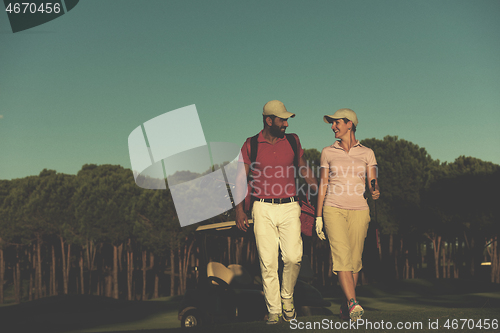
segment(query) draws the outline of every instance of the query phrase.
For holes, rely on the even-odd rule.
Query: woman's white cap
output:
[[[346,108],[345,108],[337,110],[333,115],[325,115],[323,119],[327,123],[331,123],[336,119],[341,119],[345,118],[351,121],[356,127],[358,124],[358,119],[356,114],[353,110]]]

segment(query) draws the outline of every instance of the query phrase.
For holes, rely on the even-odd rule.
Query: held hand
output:
[[[249,226],[248,218],[247,217],[243,210],[236,210],[236,226],[241,230],[245,232],[246,232]]]
[[[324,235],[323,228],[323,218],[321,217],[316,217],[316,219],[315,226],[317,235],[320,240],[326,240],[325,233]]]
[[[377,200],[380,196],[380,193],[378,189],[378,186],[376,186],[376,179],[372,179],[370,182],[370,189],[371,195],[373,200]]]

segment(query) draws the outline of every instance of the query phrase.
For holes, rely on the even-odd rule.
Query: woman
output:
[[[356,299],[355,289],[362,266],[361,257],[370,219],[368,205],[364,195],[367,175],[369,185],[374,180],[375,184],[374,188],[369,186],[373,200],[378,199],[380,195],[377,180],[377,163],[373,151],[369,148],[363,146],[355,138],[355,133],[358,120],[355,112],[350,109],[340,109],[330,116],[324,116],[324,121],[331,124],[337,140],[333,145],[326,147],[322,150],[320,164],[320,186],[318,198],[316,217],[316,231],[321,241],[326,239],[323,230],[323,217],[325,230],[329,240],[333,262],[333,272],[338,275],[339,282],[345,297],[341,305],[340,312],[341,318],[345,320],[359,320],[364,312]]]

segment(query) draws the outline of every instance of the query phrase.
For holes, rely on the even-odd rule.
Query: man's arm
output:
[[[309,191],[315,194],[318,190],[318,186],[317,181],[314,175],[314,172],[307,165],[305,160],[302,155],[299,160],[299,169],[300,173],[305,180],[306,182],[309,186]]]
[[[247,216],[244,210],[245,199],[245,195],[247,188],[247,180],[250,169],[250,165],[241,163],[244,165],[244,173],[243,168],[239,169],[236,179],[236,184],[237,184],[236,188],[237,198],[244,198],[241,202],[237,204],[235,208],[236,214],[236,226],[241,230],[246,232],[249,225]]]

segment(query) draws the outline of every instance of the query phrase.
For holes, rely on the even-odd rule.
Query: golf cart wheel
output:
[[[200,314],[198,310],[192,309],[183,314],[181,322],[181,327],[186,328],[194,327],[202,325],[201,324],[201,318]]]

